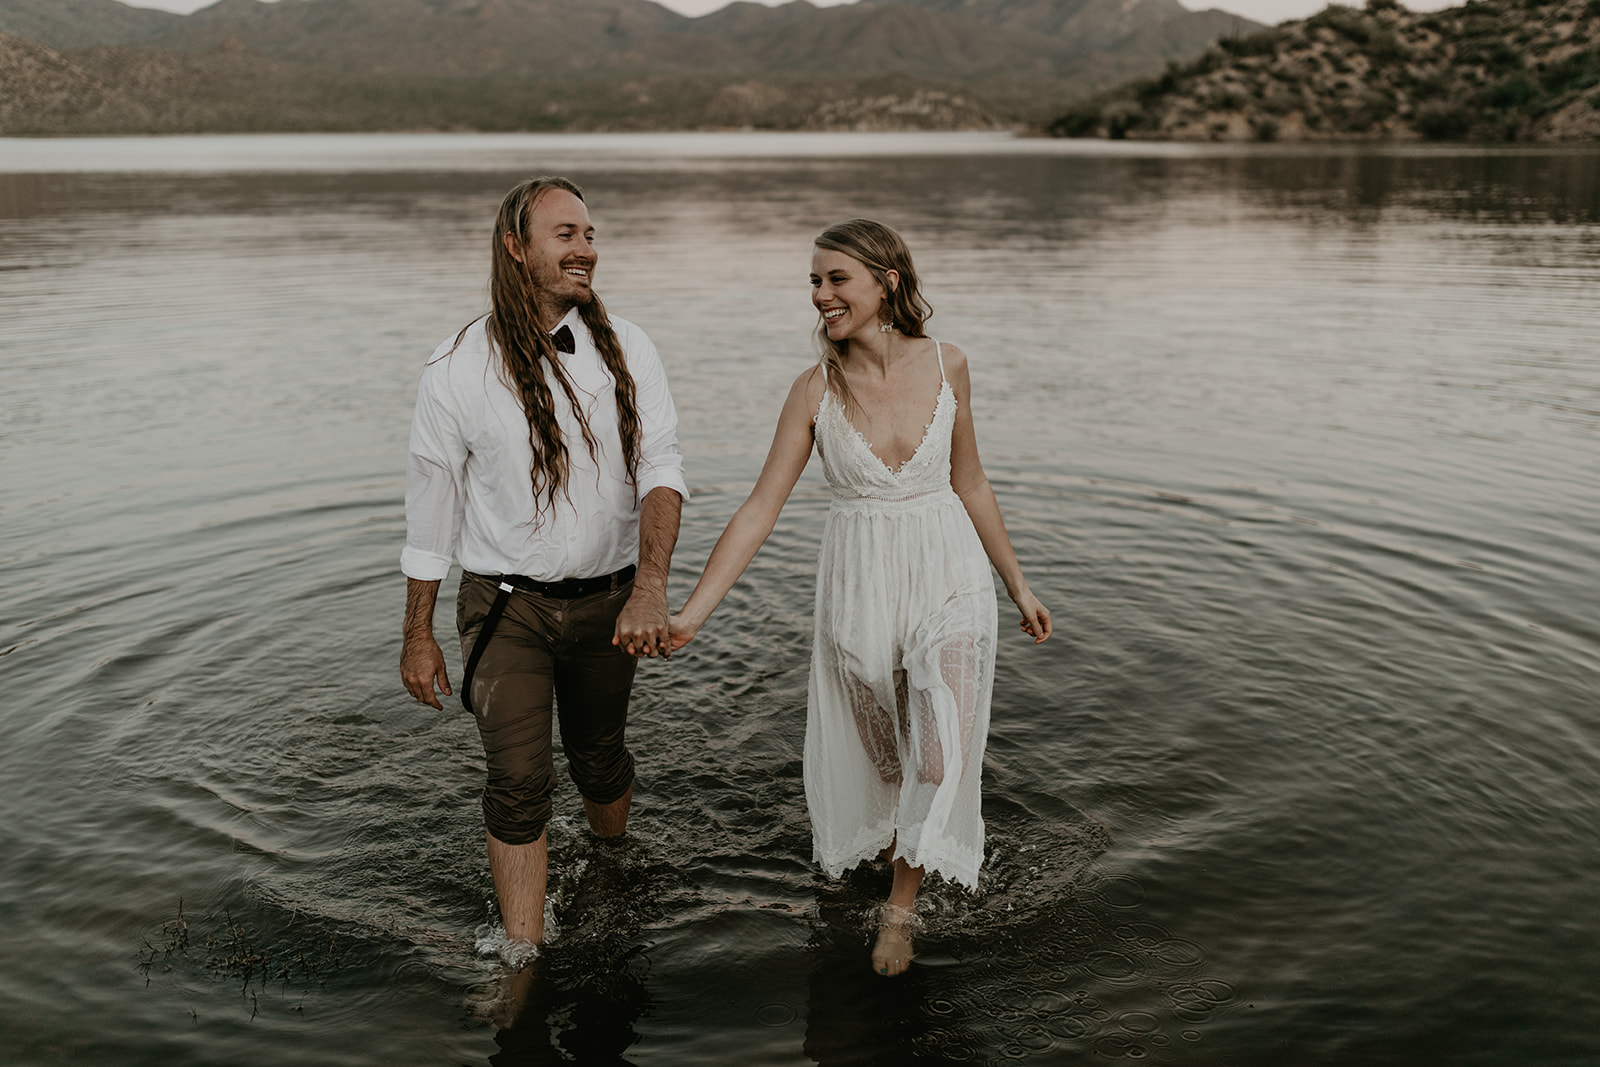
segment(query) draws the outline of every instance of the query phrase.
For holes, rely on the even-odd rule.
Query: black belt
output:
[[[473,575],[483,580],[509,585],[516,589],[555,599],[572,599],[618,588],[633,578],[637,567],[630,565],[612,574],[585,578],[571,578],[553,582],[537,580],[520,575]]]
[[[461,695],[463,705],[469,713],[475,714],[470,703],[471,682],[478,663],[503,612],[512,591],[521,590],[554,599],[572,599],[618,588],[631,580],[636,572],[635,565],[630,565],[612,574],[585,578],[574,578],[551,582],[541,581],[518,575],[488,576],[473,574],[474,578],[498,583],[497,593],[483,622],[465,667]]]

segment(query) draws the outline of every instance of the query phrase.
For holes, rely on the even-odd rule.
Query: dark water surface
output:
[[[0,1060],[8,1064],[945,1064],[1595,1064],[1600,1049],[1600,152],[1593,150],[1198,150],[973,137],[232,138],[0,143],[0,733]],[[640,770],[632,837],[620,846],[593,843],[567,786],[552,831],[557,939],[518,983],[478,947],[493,910],[476,800],[481,753],[465,712],[419,707],[397,684],[404,451],[417,373],[434,344],[483,309],[489,223],[500,194],[521,175],[550,169],[585,184],[601,234],[600,292],[657,340],[675,387],[692,488],[672,586],[677,604],[760,466],[783,390],[810,358],[807,270],[814,231],[849,213],[883,217],[908,235],[936,310],[932,329],[970,352],[980,446],[1032,584],[1057,614],[1058,640],[1002,647],[984,789],[991,846],[981,893],[930,887],[918,966],[894,983],[867,973],[869,910],[886,886],[872,871],[833,885],[812,868],[800,764],[814,556],[826,491],[809,470],[768,547],[689,653],[641,669],[632,730]]]

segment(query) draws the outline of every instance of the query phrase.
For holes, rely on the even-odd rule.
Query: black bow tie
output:
[[[551,335],[556,347],[559,352],[571,354],[575,352],[573,333],[567,325],[562,325]]]

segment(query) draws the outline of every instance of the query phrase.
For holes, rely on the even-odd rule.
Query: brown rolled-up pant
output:
[[[497,840],[514,846],[538,841],[550,819],[556,782],[553,763],[551,710],[555,708],[569,773],[583,798],[604,805],[624,797],[634,780],[634,761],[625,744],[626,713],[637,660],[611,643],[616,621],[633,588],[631,580],[614,589],[572,599],[553,598],[518,589],[511,595],[474,672],[469,695],[486,756],[487,778],[482,804],[486,827]],[[468,657],[497,591],[497,581],[463,573],[456,608],[463,658]]]

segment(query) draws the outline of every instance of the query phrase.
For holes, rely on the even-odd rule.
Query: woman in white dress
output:
[[[971,412],[967,359],[960,349],[925,336],[928,313],[906,245],[891,228],[855,218],[825,230],[816,240],[810,280],[824,358],[792,383],[759,481],[719,538],[696,589],[671,624],[674,651],[692,639],[768,537],[815,446],[833,493],[819,557],[804,770],[817,861],[834,877],[874,855],[893,863],[893,886],[882,913],[871,965],[881,975],[899,975],[911,962],[915,896],[927,870],[974,888],[983,853],[980,782],[992,684],[997,618],[990,562],[1021,613],[1021,629],[1039,643],[1052,633],[1050,615],[1026,584],[978,456]]]

